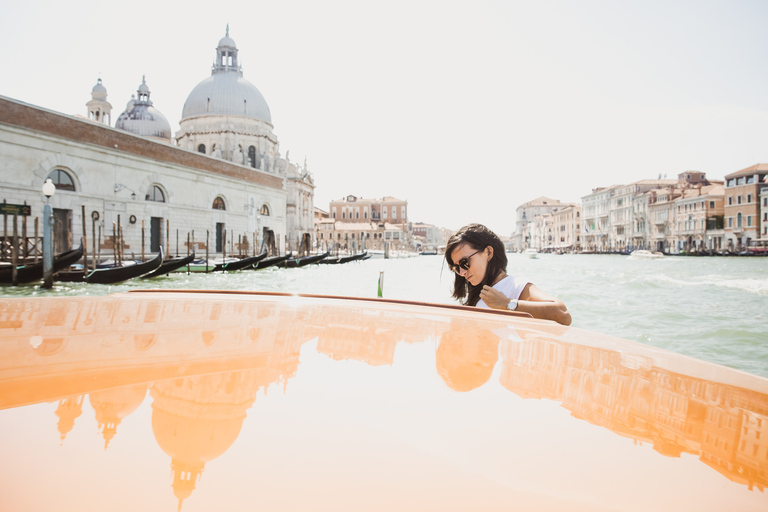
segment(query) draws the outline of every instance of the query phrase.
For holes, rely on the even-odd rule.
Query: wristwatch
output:
[[[518,305],[518,300],[516,299],[510,299],[510,300],[507,305],[506,308],[511,311],[515,311],[517,309]]]

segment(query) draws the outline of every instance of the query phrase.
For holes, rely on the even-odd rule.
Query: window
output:
[[[742,204],[742,196],[740,195],[738,196],[737,197],[737,204]]]
[[[165,202],[165,197],[163,191],[156,185],[152,185],[149,190],[145,197],[145,201]]]
[[[213,202],[212,208],[216,210],[226,210],[226,207],[224,201],[221,197],[216,197]]]
[[[731,228],[733,227],[733,219],[734,218],[730,217],[728,219],[728,227]]]
[[[714,201],[710,201],[709,207],[712,209],[715,208],[715,203]]]
[[[750,203],[752,202],[752,196],[751,194],[747,194],[747,201],[745,202]]]
[[[270,211],[269,207],[265,204],[263,204],[260,210],[260,215],[265,216],[270,216]],[[335,214],[334,217],[335,219]]]
[[[254,146],[249,146],[248,151],[248,166],[255,168],[257,167],[256,162],[256,151]]]
[[[204,154],[206,154],[206,146],[203,144],[199,144],[197,150],[198,152]]]
[[[336,219],[336,213],[334,210],[333,214],[333,218]]]
[[[741,212],[739,212],[737,216],[737,227],[740,228],[743,226],[743,217]]]
[[[752,226],[752,217],[753,216],[749,215],[747,217],[747,226],[750,227]]]
[[[727,183],[727,187],[733,187],[735,184],[734,179],[729,179]]]
[[[75,191],[75,187],[74,182],[71,176],[65,171],[61,169],[55,169],[49,174],[48,178],[51,179],[57,190]]]

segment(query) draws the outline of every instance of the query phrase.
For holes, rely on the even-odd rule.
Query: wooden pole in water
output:
[[[83,255],[84,269],[87,269],[88,265],[87,242],[87,227],[85,213],[86,215],[85,205],[81,205],[82,223],[82,229],[83,235],[82,239],[83,247]]]
[[[12,285],[15,286],[18,284],[17,266],[18,260],[18,254],[17,233],[17,215],[14,213],[12,223],[13,221],[13,231],[12,238],[11,255],[12,277]]]
[[[208,271],[209,249],[209,230],[206,230],[206,258],[205,256],[206,264],[206,274]]]
[[[97,261],[96,263],[95,261],[93,267],[95,271],[97,263],[99,260],[100,262],[101,241],[102,231],[102,227],[103,226],[99,225],[98,230],[98,235],[97,256]]]
[[[226,236],[227,232],[224,228],[222,235],[224,239],[222,245],[222,260],[224,261],[226,258]]]
[[[179,232],[177,228],[176,231],[176,255],[178,259],[179,253],[178,243],[179,239]],[[188,253],[189,255],[189,252]]]
[[[91,267],[94,271],[96,267],[96,223],[96,221],[92,214],[92,242],[93,246],[92,255],[92,263]],[[85,270],[87,270],[87,261],[86,263]]]
[[[142,243],[141,244],[141,260],[146,262],[145,257],[145,221],[146,220],[142,219],[141,236]]]
[[[22,245],[22,256],[24,260],[25,264],[27,259],[29,255],[28,253],[27,234],[27,216],[22,216],[22,231],[21,235]],[[26,204],[26,200],[24,203]]]
[[[124,236],[123,232],[122,225],[118,224],[118,235],[120,243],[120,252],[119,250],[120,258],[120,266],[122,266],[124,261],[125,261],[125,254],[124,249],[125,251],[124,242]]]
[[[188,232],[187,241],[187,255],[191,254],[190,253],[190,235]],[[188,276],[189,274],[191,265],[188,265],[187,267],[188,271]]]
[[[242,258],[242,235],[239,234],[238,237],[238,256]]]
[[[2,249],[2,261],[6,261],[7,257],[8,235],[8,218],[7,214],[3,214],[4,222],[3,238]],[[4,199],[2,203],[7,203]]]
[[[35,258],[35,262],[37,262],[39,258],[40,252],[38,246],[38,241],[39,237],[38,235],[39,231],[39,226],[38,217],[35,217],[34,222],[34,244]]]
[[[118,260],[117,251],[117,231],[116,224],[113,220],[113,259],[115,263],[116,265]]]
[[[170,234],[169,225],[169,219],[166,219],[166,245],[165,250],[167,255],[167,259],[171,259],[170,256],[170,245],[169,238]]]

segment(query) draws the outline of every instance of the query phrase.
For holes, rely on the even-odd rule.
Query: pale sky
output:
[[[349,195],[408,199],[410,220],[456,229],[469,222],[483,222],[503,236],[513,232],[517,206],[540,196],[576,203],[593,188],[698,170],[714,179],[768,159],[768,1],[581,0],[353,1],[114,2],[29,0],[22,2],[3,0],[0,9],[0,94],[59,112],[85,115],[91,89],[100,76],[108,91],[115,121],[145,74],[153,102],[176,130],[186,96],[209,75],[217,44],[229,23],[231,37],[236,41],[245,77],[259,89],[268,103],[282,154],[301,164],[305,156],[316,183],[315,205],[327,211],[329,201]]]

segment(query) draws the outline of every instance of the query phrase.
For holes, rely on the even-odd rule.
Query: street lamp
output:
[[[44,227],[43,240],[43,273],[44,275],[43,288],[48,289],[52,288],[53,276],[53,256],[52,227],[53,219],[49,200],[54,195],[56,188],[51,179],[49,177],[42,186],[42,192],[46,199],[46,204],[44,205],[43,222]]]

